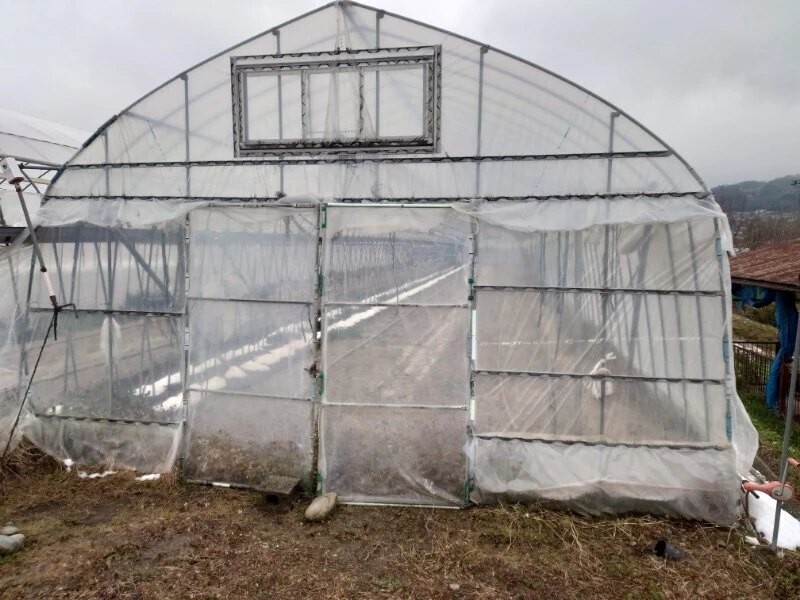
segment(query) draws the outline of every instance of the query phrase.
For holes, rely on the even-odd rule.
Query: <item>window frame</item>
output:
[[[330,152],[436,152],[439,145],[441,81],[441,46],[422,46],[421,47],[391,48],[254,56],[231,56],[232,101],[234,153],[236,157],[262,156]],[[416,68],[421,66],[423,79],[422,118],[423,130],[421,136],[383,136],[363,137],[366,109],[364,86],[365,73],[379,73],[390,70]],[[309,137],[309,75],[337,72],[358,73],[358,114],[359,134],[354,137],[335,139]],[[250,139],[248,129],[248,101],[247,80],[250,75],[268,75],[278,77],[277,105],[279,114],[279,131],[282,131],[282,92],[280,76],[285,75],[300,76],[301,94],[301,138],[265,139]],[[376,120],[379,120],[379,90],[376,94]]]

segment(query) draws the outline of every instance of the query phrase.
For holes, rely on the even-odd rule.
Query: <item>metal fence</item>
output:
[[[734,341],[734,366],[737,382],[737,389],[741,393],[765,395],[771,364],[776,354],[776,342]]]

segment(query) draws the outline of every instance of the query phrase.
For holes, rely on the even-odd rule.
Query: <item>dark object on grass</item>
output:
[[[661,558],[669,559],[679,561],[685,559],[685,553],[681,550],[671,545],[664,540],[658,540],[654,547],[654,553]]]

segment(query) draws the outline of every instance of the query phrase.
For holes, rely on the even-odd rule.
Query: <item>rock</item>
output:
[[[11,524],[7,524],[7,525],[3,527],[0,531],[0,535],[9,536],[19,533],[19,529]]]
[[[0,535],[0,556],[12,554],[21,549],[24,543],[24,535],[20,534],[15,534],[10,536],[4,535]]]
[[[338,495],[334,492],[330,492],[314,499],[306,510],[305,513],[305,519],[309,521],[319,521],[324,519],[332,513],[337,503]]]
[[[449,589],[453,591],[459,591],[460,589],[460,585],[456,583],[453,583],[449,584]]]

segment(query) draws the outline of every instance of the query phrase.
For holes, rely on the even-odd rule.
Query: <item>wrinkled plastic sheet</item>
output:
[[[689,449],[685,448],[611,446],[516,440],[475,439],[470,450],[474,457],[474,487],[470,497],[476,503],[490,503],[501,501],[553,501],[589,515],[617,514],[627,512],[652,513],[731,525],[737,519],[739,494],[734,452],[730,450]]]

